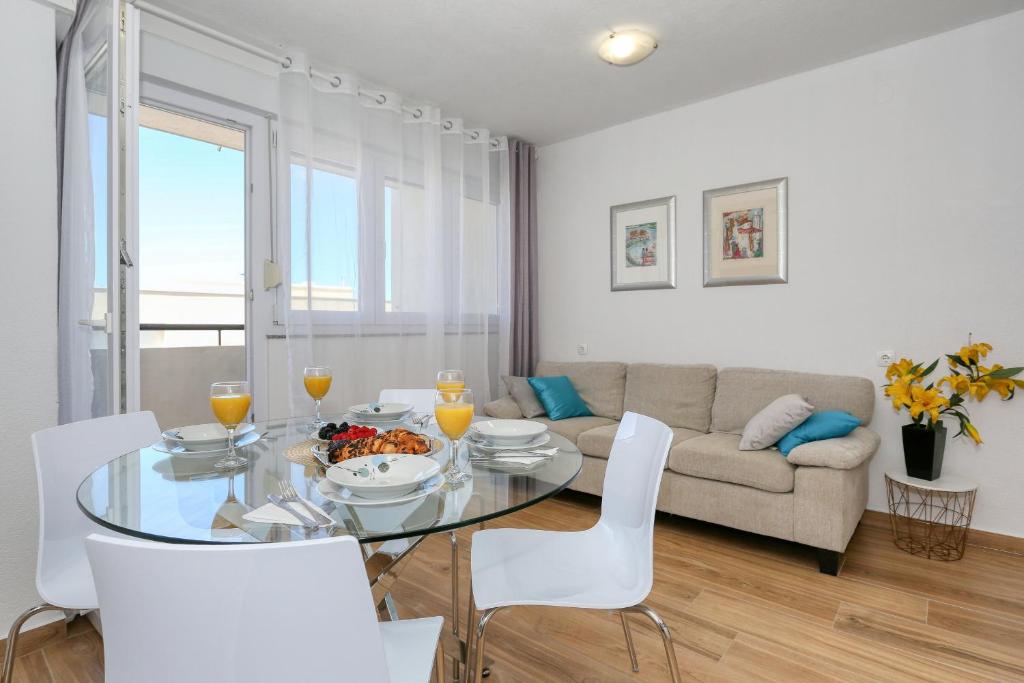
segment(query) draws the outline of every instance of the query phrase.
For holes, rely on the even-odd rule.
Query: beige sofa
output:
[[[554,431],[573,441],[585,456],[582,471],[569,488],[600,496],[606,463],[619,421],[625,410],[652,416],[671,427],[675,435],[657,504],[660,510],[816,547],[821,571],[837,575],[840,559],[865,509],[868,493],[868,465],[879,444],[879,436],[866,427],[872,418],[875,388],[870,379],[751,368],[716,368],[709,365],[668,365],[591,362],[561,363],[543,362],[538,365],[537,376],[567,375],[594,415],[553,421],[540,417]],[[805,444],[793,449],[787,459],[778,450],[738,451],[739,438],[748,420],[778,396],[792,393],[803,395],[818,410],[845,410],[859,418],[863,424],[846,437]],[[518,405],[508,396],[485,405],[485,414],[501,418],[523,417]]]

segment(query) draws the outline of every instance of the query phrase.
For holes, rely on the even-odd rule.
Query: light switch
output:
[[[896,361],[896,356],[894,350],[884,350],[880,351],[876,351],[876,364],[880,367],[887,367]]]

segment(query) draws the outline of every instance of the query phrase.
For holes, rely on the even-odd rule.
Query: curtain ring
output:
[[[453,127],[453,122],[450,120],[445,120],[442,125],[443,129],[446,130],[451,130]]]
[[[499,147],[500,142],[496,139],[491,139],[489,142],[491,147],[495,148]]]
[[[282,68],[287,69],[291,68],[293,61],[290,56],[285,56],[283,61],[281,63]]]
[[[412,113],[412,117],[415,119],[419,119],[423,116],[423,112],[422,108],[418,108]]]
[[[375,100],[378,105],[384,105],[387,101],[387,97],[383,94],[379,94]]]
[[[332,87],[337,88],[342,84],[342,80],[339,75],[338,77],[337,75],[331,79],[330,83]]]
[[[472,131],[470,134],[470,138],[473,140],[477,140],[479,137],[479,131]]]

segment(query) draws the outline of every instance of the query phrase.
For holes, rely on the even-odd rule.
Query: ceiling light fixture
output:
[[[610,64],[624,66],[636,64],[652,54],[658,46],[655,38],[649,34],[638,30],[624,30],[610,33],[602,42],[598,50],[599,57]]]

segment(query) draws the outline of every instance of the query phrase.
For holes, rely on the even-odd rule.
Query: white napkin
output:
[[[243,515],[243,519],[251,522],[264,523],[274,523],[292,525],[303,525],[299,518],[289,514],[272,503],[268,503]],[[284,503],[303,517],[309,518],[309,512],[300,503]],[[326,515],[323,510],[311,502],[307,501],[315,510]],[[323,525],[323,519],[316,519],[317,523]]]

